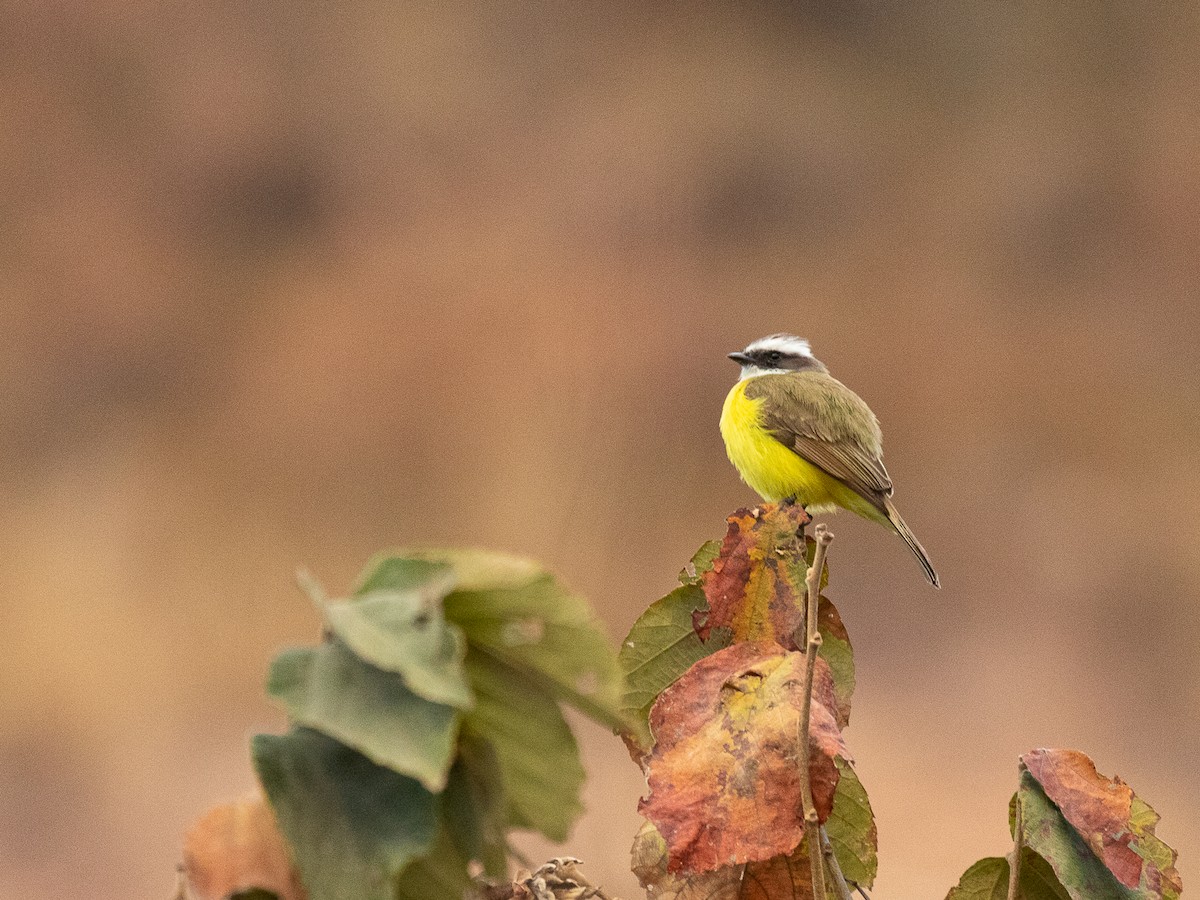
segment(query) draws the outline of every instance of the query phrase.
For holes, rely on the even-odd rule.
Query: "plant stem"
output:
[[[844,877],[828,836],[825,826],[821,825],[819,829],[822,851],[838,900],[852,900],[850,889]]]
[[[823,640],[817,626],[820,582],[827,549],[834,536],[822,524],[818,524],[814,530],[816,541],[813,565],[807,570],[806,583],[807,607],[806,611],[805,676],[803,688],[799,734],[799,740],[802,802],[814,900],[826,900],[823,854],[819,820],[812,795],[810,763],[810,727],[812,691],[816,660]]]

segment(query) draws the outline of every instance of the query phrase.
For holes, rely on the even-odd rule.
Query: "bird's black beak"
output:
[[[741,351],[729,353],[728,358],[742,365],[750,365],[754,363],[753,358]]]

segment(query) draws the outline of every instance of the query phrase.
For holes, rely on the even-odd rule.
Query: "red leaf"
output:
[[[700,580],[709,605],[708,615],[694,624],[701,639],[707,640],[712,627],[729,627],[734,641],[774,640],[788,649],[797,649],[792,635],[803,619],[806,544],[799,532],[812,518],[797,504],[768,504],[754,509],[741,509],[727,518],[728,530],[716,559]]]
[[[803,844],[790,855],[773,857],[766,861],[726,866],[708,872],[692,874],[673,874],[669,872],[666,847],[661,836],[651,823],[645,823],[635,838],[632,850],[632,870],[649,897],[659,900],[811,900],[814,896],[806,848]]]
[[[1091,759],[1083,753],[1073,750],[1036,749],[1020,757],[1026,768],[1066,819],[1120,883],[1131,889],[1149,887],[1161,896],[1164,886],[1177,893],[1183,889],[1177,871],[1172,864],[1164,864],[1161,869],[1148,849],[1151,843],[1163,847],[1170,861],[1175,855],[1152,834],[1157,815],[1150,812],[1149,820],[1133,821],[1135,792],[1118,777],[1110,779],[1100,775]]]
[[[803,837],[798,739],[805,656],[788,652],[770,640],[732,645],[697,662],[656,700],[649,719],[656,742],[647,762],[650,793],[638,809],[657,826],[667,843],[671,871],[705,872],[724,866],[790,854]],[[822,823],[829,817],[839,776],[833,757],[849,758],[836,719],[832,679],[827,665],[818,658],[814,678],[810,733],[810,776],[815,807]]]

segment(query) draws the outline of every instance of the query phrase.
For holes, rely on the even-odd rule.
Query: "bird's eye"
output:
[[[768,362],[773,363],[778,363],[780,360],[782,355],[780,351],[769,351],[766,356]]]

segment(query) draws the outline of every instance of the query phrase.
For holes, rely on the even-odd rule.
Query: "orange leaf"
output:
[[[710,608],[703,620],[696,621],[696,631],[704,641],[714,627],[729,627],[734,641],[774,640],[788,649],[797,649],[792,635],[803,619],[806,544],[799,532],[811,519],[800,505],[793,504],[768,504],[752,509],[741,509],[727,518],[728,530],[718,555],[700,581]]]
[[[804,828],[798,765],[798,734],[805,661],[803,654],[788,652],[772,641],[734,644],[697,662],[659,697],[651,711],[650,724],[656,743],[647,761],[650,795],[639,803],[639,810],[658,827],[668,846],[671,872],[704,872],[732,864],[764,860],[791,853],[800,842]],[[822,823],[829,817],[839,775],[833,757],[849,758],[836,719],[832,679],[828,666],[818,658],[814,678],[810,733],[810,776],[815,807]]]
[[[285,843],[277,827],[273,813],[262,796],[253,796],[211,809],[192,826],[186,837],[184,851],[185,868],[195,900],[222,900],[231,894],[256,888],[272,892],[281,900],[304,900],[306,895],[292,866]]]

